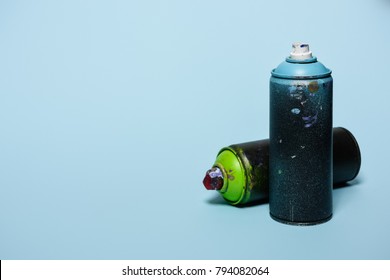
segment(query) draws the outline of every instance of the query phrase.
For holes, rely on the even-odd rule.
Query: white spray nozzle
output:
[[[309,45],[305,43],[301,43],[297,42],[292,44],[293,49],[291,53],[290,54],[290,58],[296,60],[304,60],[312,58],[312,53],[309,49]]]

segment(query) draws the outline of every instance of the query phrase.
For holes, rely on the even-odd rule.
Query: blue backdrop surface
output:
[[[0,1],[0,259],[390,259],[390,192],[387,170],[390,153],[390,97],[387,82],[390,76],[390,0],[354,1],[276,1]],[[229,206],[215,192],[207,192],[201,183],[205,172],[212,164],[219,149],[230,144],[268,138],[269,93],[268,88],[270,73],[289,53],[293,41],[309,42],[314,55],[334,72],[334,126],[342,126],[350,130],[358,140],[363,155],[360,175],[348,187],[334,190],[334,215],[332,220],[322,225],[307,227],[289,226],[275,222],[269,217],[267,204],[241,208]]]

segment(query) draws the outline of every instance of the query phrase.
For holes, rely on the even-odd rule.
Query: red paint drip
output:
[[[204,179],[203,182],[204,185],[207,190],[220,190],[223,186],[223,178],[221,177],[211,177],[209,173],[213,171],[211,169],[207,171]]]

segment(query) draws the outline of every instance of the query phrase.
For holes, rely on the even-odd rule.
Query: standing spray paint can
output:
[[[264,139],[250,142],[235,144],[222,148],[219,152],[212,168],[207,171],[203,181],[203,183],[207,190],[213,190],[219,192],[222,197],[228,202],[233,205],[253,205],[267,202],[269,197],[268,171],[269,167],[269,139]],[[339,127],[333,129],[333,184],[339,186],[354,179],[358,175],[361,164],[361,158],[359,146],[353,134],[345,128]]]
[[[332,215],[332,83],[331,71],[313,57],[308,44],[294,43],[292,52],[289,57],[271,72],[270,87],[270,125],[269,198],[270,214],[273,219],[287,224],[306,225],[318,224],[330,220]]]

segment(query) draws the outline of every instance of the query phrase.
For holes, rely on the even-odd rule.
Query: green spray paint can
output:
[[[211,169],[207,171],[203,183],[207,190],[217,190],[227,202],[233,205],[240,205],[257,204],[268,201],[269,189],[268,179],[269,157],[269,139],[255,141],[231,145],[221,149],[218,154],[215,162]],[[338,186],[352,180],[358,175],[361,164],[361,158],[359,146],[353,134],[343,127],[333,128],[333,184]]]

